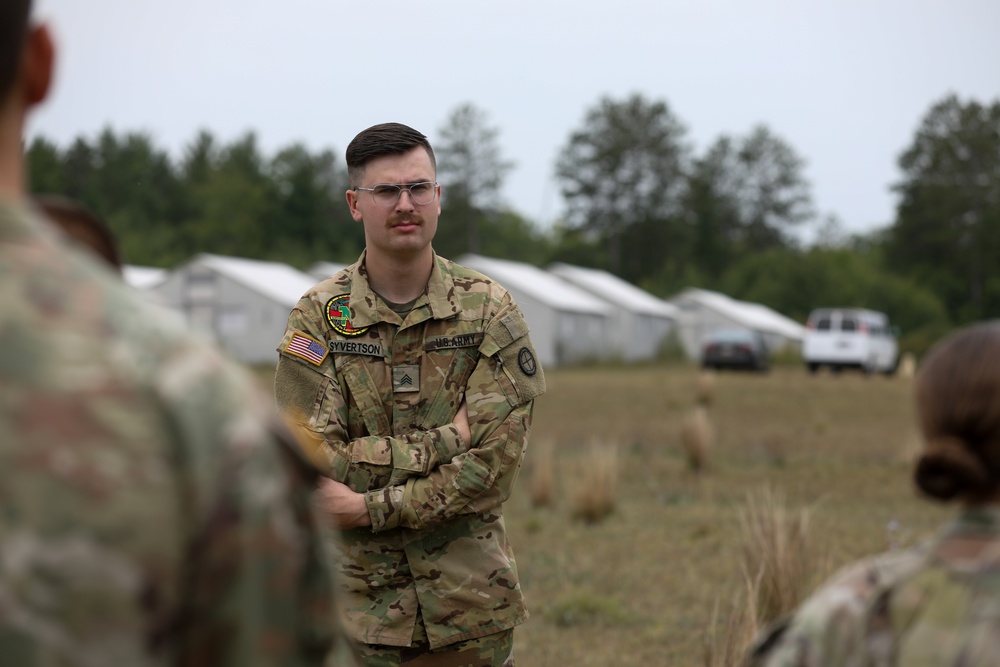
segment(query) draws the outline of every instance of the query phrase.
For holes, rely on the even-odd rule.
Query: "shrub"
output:
[[[748,495],[746,506],[741,514],[742,540],[742,564],[755,625],[764,625],[793,610],[803,600],[818,569],[809,540],[809,513],[804,509],[794,512],[787,509],[782,495],[767,489]]]
[[[689,470],[697,473],[707,470],[709,463],[709,453],[714,435],[712,426],[709,420],[707,410],[704,406],[699,405],[686,415],[681,424],[680,435],[681,444]]]
[[[598,523],[613,511],[616,505],[618,469],[616,445],[606,445],[592,440],[588,451],[574,499],[573,516],[588,523]]]
[[[550,440],[544,440],[539,442],[535,448],[529,485],[529,494],[532,507],[546,507],[553,504],[555,489],[555,446]]]

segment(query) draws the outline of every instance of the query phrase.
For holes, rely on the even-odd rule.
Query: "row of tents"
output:
[[[455,260],[494,279],[509,290],[524,313],[541,364],[551,367],[593,361],[640,362],[657,358],[668,344],[679,344],[690,359],[698,360],[703,337],[718,328],[742,328],[761,332],[772,350],[788,347],[799,349],[805,327],[761,304],[739,301],[719,293],[691,287],[668,299],[661,299],[606,271],[558,263],[542,269],[528,264],[466,253]],[[194,327],[210,335],[233,357],[247,364],[273,364],[277,359],[275,347],[283,334],[289,311],[311,286],[341,269],[344,265],[321,262],[303,272],[287,264],[204,253],[173,269],[125,266],[125,280],[183,316]]]

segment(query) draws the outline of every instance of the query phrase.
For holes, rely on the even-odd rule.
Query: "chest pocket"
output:
[[[377,362],[370,362],[364,357],[357,355],[339,355],[335,361],[337,375],[348,389],[344,397],[347,401],[350,414],[348,428],[353,430],[353,425],[363,423],[367,431],[367,435],[375,435],[384,436],[392,434],[392,429],[385,412],[383,398],[380,393],[380,386],[373,374],[373,366],[380,367],[384,364],[380,358]],[[360,437],[366,434],[350,432],[351,437]],[[357,413],[352,413],[356,406]]]
[[[424,428],[432,428],[446,424],[452,421],[464,396],[468,381],[479,359],[478,346],[483,339],[481,331],[474,333],[428,338],[424,344],[423,385],[431,388],[430,397],[420,412],[420,426]]]

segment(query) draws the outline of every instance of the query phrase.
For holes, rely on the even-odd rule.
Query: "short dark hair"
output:
[[[0,100],[5,100],[10,93],[15,81],[20,63],[21,54],[28,30],[28,24],[31,13],[32,0],[1,0],[0,5]]]
[[[351,187],[355,187],[361,184],[367,164],[376,158],[392,155],[402,155],[418,147],[422,147],[427,151],[436,174],[436,160],[430,144],[426,136],[411,127],[398,123],[383,123],[368,128],[359,133],[350,143],[346,150],[346,159]]]

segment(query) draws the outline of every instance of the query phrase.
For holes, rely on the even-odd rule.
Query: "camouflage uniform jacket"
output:
[[[358,262],[312,288],[293,309],[281,344],[275,384],[278,407],[301,422],[315,437],[312,457],[320,472],[365,494],[373,527],[344,531],[340,567],[346,587],[346,625],[362,643],[407,646],[413,638],[418,612],[432,648],[497,632],[524,622],[527,616],[513,555],[507,540],[501,508],[517,478],[528,436],[534,398],[544,392],[544,379],[528,336],[528,327],[509,293],[489,278],[436,256],[426,290],[403,320],[372,291],[364,274],[364,253]],[[467,403],[473,443],[463,443],[452,421],[464,397]]]
[[[794,615],[775,624],[758,638],[751,650],[748,664],[754,667],[856,666],[861,667],[904,666],[969,666],[1000,665],[1000,506],[969,509],[948,524],[934,540],[907,551],[891,552],[862,561],[845,569],[810,597]]]
[[[274,411],[251,377],[187,333],[180,320],[152,306],[96,260],[65,247],[52,228],[20,201],[0,202],[0,470],[0,664],[31,666],[322,665],[328,648],[332,587],[311,505],[311,468],[278,446],[261,416]]]

